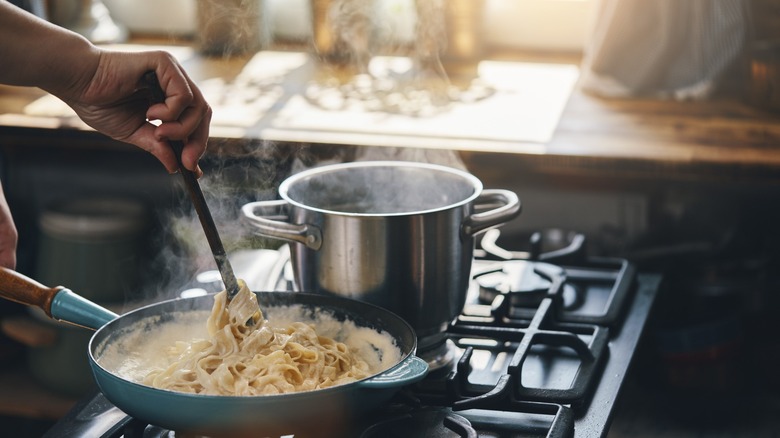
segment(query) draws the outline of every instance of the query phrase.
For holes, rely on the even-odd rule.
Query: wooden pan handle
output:
[[[47,315],[51,317],[51,305],[55,296],[63,287],[58,287],[50,288],[22,274],[4,267],[0,267],[0,296],[6,299],[27,305],[36,306],[45,311]]]

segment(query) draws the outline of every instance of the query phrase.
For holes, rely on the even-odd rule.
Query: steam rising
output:
[[[388,28],[377,11],[375,2],[362,0],[333,0],[321,2],[315,0],[310,4],[329,3],[328,18],[337,53],[318,52],[321,74],[304,88],[304,96],[312,104],[328,110],[358,109],[417,117],[431,117],[451,109],[455,105],[489,98],[495,91],[473,75],[449,74],[441,56],[447,47],[447,26],[443,11],[447,4],[445,0],[409,0],[414,6],[414,36],[412,45],[392,43]],[[272,144],[247,141],[242,147],[231,144],[229,152],[216,152],[223,146],[212,141],[209,146],[210,154],[201,164],[205,172],[200,185],[228,254],[242,248],[277,247],[281,242],[257,238],[244,228],[240,215],[241,205],[253,201],[275,199],[279,182],[291,173],[323,163],[323,157],[306,156],[306,150],[278,149]],[[201,226],[181,181],[177,181],[181,189],[177,198],[172,200],[169,212],[162,219],[156,251],[149,261],[151,284],[145,292],[147,299],[171,298],[192,283],[199,272],[215,269],[213,258]],[[201,35],[200,43],[213,45],[201,48],[208,53],[226,56],[257,48],[247,42],[247,38],[259,39],[261,47],[266,41],[263,26],[263,14],[255,2],[232,0],[228,2],[204,1],[213,12],[199,17],[203,22],[202,31],[210,31],[213,37],[228,31],[238,37],[206,40],[207,35]],[[431,162],[463,169],[463,164],[452,151],[385,148],[366,148],[344,153],[345,147],[324,160],[334,162],[367,159],[373,160],[386,159]],[[258,91],[257,95],[225,93],[223,99],[263,99],[281,92],[278,78],[252,83]],[[242,16],[241,8],[251,4],[252,9]],[[419,209],[417,204],[404,209]]]
[[[219,152],[221,145],[211,142],[208,147],[215,152],[200,162],[205,175],[198,181],[228,256],[237,249],[275,247],[280,243],[256,237],[245,229],[240,216],[241,206],[248,202],[275,198],[279,181],[289,169],[289,159],[278,153],[274,144],[267,142],[260,144],[248,141],[241,147],[231,145],[229,158]],[[152,282],[144,292],[144,299],[153,300],[174,298],[184,289],[193,283],[197,274],[204,271],[217,269],[204,232],[179,174],[170,176],[178,189],[168,209],[161,215],[159,236],[153,257],[148,263]],[[221,284],[210,284],[213,291],[222,288]]]
[[[288,197],[309,207],[335,212],[365,215],[417,214],[421,212],[452,207],[478,195],[478,184],[459,175],[442,170],[426,167],[402,166],[366,165],[345,170],[341,169],[328,172],[317,172],[307,175],[301,174],[293,178],[293,183],[289,184]]]

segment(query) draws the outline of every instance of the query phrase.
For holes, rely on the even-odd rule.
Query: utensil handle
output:
[[[186,187],[202,226],[216,264],[226,288],[228,292],[228,298],[232,299],[239,290],[238,283],[222,242],[216,230],[216,226],[194,173],[185,168],[181,163],[181,152],[183,145],[181,141],[169,141],[176,154],[179,165],[180,171],[185,182]]]
[[[6,299],[22,304],[39,307],[51,318],[51,305],[54,298],[64,288],[60,286],[51,288],[44,285],[20,273],[4,267],[0,267],[0,296]]]
[[[168,140],[169,144],[173,150],[186,187],[200,221],[218,269],[228,294],[228,299],[232,299],[239,292],[239,286],[231,265],[228,259],[221,240],[217,232],[217,228],[206,202],[205,198],[194,174],[182,164],[181,156],[184,145],[182,141],[174,140]],[[149,86],[153,103],[160,103],[165,101],[165,95],[154,72],[150,71],[144,74],[144,82]]]

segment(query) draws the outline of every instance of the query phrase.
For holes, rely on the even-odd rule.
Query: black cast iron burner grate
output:
[[[546,437],[567,437],[573,435],[573,418],[570,408],[562,404],[581,404],[600,376],[599,369],[606,354],[609,335],[607,328],[594,325],[559,323],[556,317],[562,307],[564,285],[566,281],[565,271],[559,269],[554,273],[538,272],[549,280],[550,285],[530,320],[516,318],[512,315],[509,295],[499,294],[490,306],[481,306],[482,310],[475,315],[467,311],[454,322],[448,331],[449,338],[462,353],[455,366],[442,378],[430,378],[414,386],[415,394],[423,403],[448,406],[457,411],[478,409],[551,416]],[[534,378],[524,379],[523,367],[532,357],[541,373],[528,373]],[[558,382],[553,364],[566,363],[565,372],[558,371],[558,375],[574,379],[567,383]],[[475,351],[484,357],[475,361]],[[472,312],[480,306],[470,306]],[[497,377],[494,384],[487,383]]]
[[[477,407],[487,399],[498,399],[544,401],[564,403],[579,403],[600,375],[599,368],[605,356],[609,338],[608,329],[596,326],[561,324],[557,328],[545,329],[543,325],[551,307],[546,299],[540,307],[539,319],[533,319],[528,327],[493,327],[461,324],[453,327],[453,333],[460,337],[455,344],[466,348],[455,369],[447,379],[449,392],[456,400],[453,406],[458,409]],[[492,388],[470,383],[469,376],[473,374],[472,365],[474,346],[468,344],[480,339],[491,339],[496,344],[481,347],[490,352],[492,359],[488,365],[495,369],[503,355],[511,355],[506,366],[506,370]],[[552,385],[554,371],[548,368],[550,375],[542,378],[523,378],[524,363],[533,355],[543,365],[546,360],[550,365],[554,361],[561,363],[566,362],[578,368],[575,372],[566,372],[573,380],[568,388],[544,387],[545,381]]]
[[[498,294],[489,308],[489,315],[485,311],[485,305],[479,313],[479,306],[471,306],[453,323],[448,332],[455,345],[465,350],[455,368],[446,379],[447,385],[446,391],[454,408],[463,409],[480,406],[488,400],[495,399],[573,403],[581,402],[600,375],[599,368],[605,356],[609,337],[609,328],[593,325],[558,322],[562,313],[564,286],[567,282],[566,270],[558,269],[554,272],[536,271],[541,276],[546,277],[550,285],[530,320],[518,318],[512,313],[511,295]],[[488,352],[490,356],[486,365],[492,369],[506,369],[494,385],[474,384],[470,378],[474,373],[472,362],[475,347]],[[568,386],[554,385],[550,378],[554,371],[550,365],[554,362],[569,364],[566,375],[574,377]],[[545,372],[544,377],[536,382],[523,378],[524,365],[532,354],[540,363],[539,369]]]
[[[544,252],[542,244],[544,239],[539,232],[533,234],[530,240],[531,250],[527,252],[508,251],[496,244],[501,231],[494,229],[486,232],[481,242],[472,276],[479,288],[477,295],[481,303],[492,303],[499,295],[509,299],[499,304],[506,306],[507,316],[511,312],[514,316],[532,318],[543,298],[551,296],[550,291],[555,290],[556,316],[559,321],[614,326],[622,321],[623,313],[635,284],[636,272],[634,265],[624,259],[617,258],[588,256],[586,250],[586,237],[578,233],[571,233],[567,247]],[[559,286],[553,283],[560,280]]]
[[[481,437],[501,438],[506,437],[570,437],[573,431],[574,417],[572,410],[559,404],[514,401],[509,403],[502,403],[502,409],[474,409],[462,412],[455,412],[450,408],[434,406],[424,406],[410,393],[405,391],[395,399],[406,399],[391,407],[401,412],[388,416],[386,411],[379,419],[373,418],[368,420],[368,425],[356,438],[390,438]]]
[[[573,411],[584,412],[590,409],[591,397],[601,378],[609,354],[610,326],[619,331],[632,293],[636,291],[636,273],[633,265],[622,259],[586,257],[583,248],[584,238],[574,239],[575,245],[564,251],[542,254],[538,250],[527,259],[497,260],[481,259],[474,275],[479,290],[472,290],[464,311],[448,328],[448,339],[460,352],[459,359],[449,369],[439,370],[413,387],[414,394],[426,405],[447,406],[456,412],[483,410],[492,412],[511,411],[517,414],[544,414],[550,418],[547,431],[539,436],[565,437],[574,436]],[[499,272],[499,276],[480,283],[480,276]],[[568,263],[555,265],[551,262]]]
[[[479,287],[479,302],[491,304],[495,307],[502,306],[503,316],[517,318],[532,318],[542,300],[549,295],[550,289],[559,287],[558,295],[554,297],[556,301],[556,318],[562,322],[572,322],[612,326],[619,323],[628,298],[634,285],[635,267],[626,260],[600,257],[591,257],[576,266],[563,266],[528,260],[516,260],[488,263],[480,268],[474,277]],[[560,286],[551,283],[563,277],[564,281]]]

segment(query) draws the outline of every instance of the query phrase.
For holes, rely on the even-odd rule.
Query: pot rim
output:
[[[397,217],[418,215],[438,212],[448,210],[469,204],[480,196],[483,189],[483,184],[477,177],[467,172],[454,168],[440,165],[421,162],[395,161],[358,161],[354,162],[327,165],[311,168],[293,175],[281,182],[278,191],[280,197],[290,204],[302,209],[326,214],[355,217]],[[290,197],[288,193],[290,188],[299,181],[321,174],[338,172],[349,168],[367,168],[369,167],[383,167],[416,168],[447,173],[461,178],[473,187],[473,193],[460,201],[440,207],[421,210],[398,212],[361,213],[332,210],[307,205]]]

